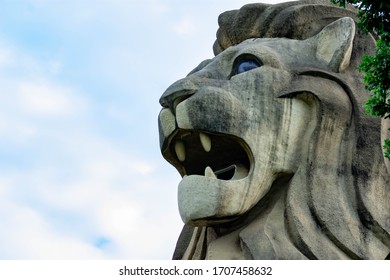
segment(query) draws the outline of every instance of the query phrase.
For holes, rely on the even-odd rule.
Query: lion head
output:
[[[275,5],[253,4],[222,14],[219,19],[220,27],[214,49],[216,56],[212,59],[204,61],[186,77],[176,82],[165,91],[160,100],[163,108],[159,116],[160,144],[163,156],[178,170],[183,177],[178,187],[179,214],[186,225],[179,240],[174,258],[201,259],[385,259],[390,253],[390,183],[381,148],[381,119],[365,116],[360,107],[367,96],[356,69],[364,52],[374,50],[373,38],[356,31],[353,12],[310,1],[302,1]]]

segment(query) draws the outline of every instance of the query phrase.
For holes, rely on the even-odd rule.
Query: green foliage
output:
[[[366,89],[371,92],[371,95],[364,107],[367,113],[374,116],[379,116],[385,118],[390,118],[390,101],[389,97],[390,93],[390,44],[380,39],[377,43],[376,56],[364,56],[362,63],[359,67],[359,69],[364,75],[363,80],[366,86]]]
[[[358,24],[359,28],[366,32],[371,32],[379,37],[376,46],[376,54],[373,56],[364,56],[359,69],[363,74],[363,79],[366,89],[372,94],[364,105],[365,110],[368,114],[384,118],[390,118],[390,0],[330,0],[330,1],[343,7],[348,3],[353,5],[359,9],[358,16],[359,20]],[[390,139],[386,139],[384,143],[385,157],[390,160]]]
[[[385,152],[384,153],[385,157],[389,159],[390,161],[390,139],[385,139],[383,149],[384,147]]]
[[[331,0],[332,3],[338,4],[342,7],[345,7],[347,3],[351,4],[358,8],[359,10],[358,16],[359,20],[358,27],[367,32],[373,32],[380,36],[382,32],[390,32],[390,2],[387,0]]]

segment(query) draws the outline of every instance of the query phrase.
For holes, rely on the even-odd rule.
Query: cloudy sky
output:
[[[157,116],[160,110],[158,99],[165,89],[176,80],[183,77],[202,60],[213,57],[212,46],[217,28],[217,16],[224,11],[238,8],[252,1],[244,0],[42,0],[0,0],[0,259],[170,259],[178,235],[182,226],[177,208],[176,191],[180,176],[162,157],[159,150]]]

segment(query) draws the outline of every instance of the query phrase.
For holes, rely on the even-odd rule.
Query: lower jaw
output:
[[[197,226],[202,225],[220,224],[228,222],[245,213],[251,206],[247,198],[249,193],[248,185],[248,177],[238,180],[220,180],[198,175],[192,175],[190,176],[185,176],[179,184],[178,191],[179,212],[184,223]]]

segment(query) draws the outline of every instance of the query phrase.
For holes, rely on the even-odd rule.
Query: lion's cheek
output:
[[[294,174],[299,167],[303,157],[308,151],[310,144],[310,139],[317,124],[317,110],[313,102],[305,100],[311,98],[309,94],[303,93],[298,96],[293,98],[282,98],[275,102],[273,107],[264,105],[260,111],[267,115],[264,121],[258,117],[259,121],[255,122],[251,128],[249,134],[254,136],[248,139],[248,144],[251,148],[253,153],[255,164],[253,175],[258,177],[254,180],[260,180],[265,174],[272,173],[275,177],[285,174]]]

